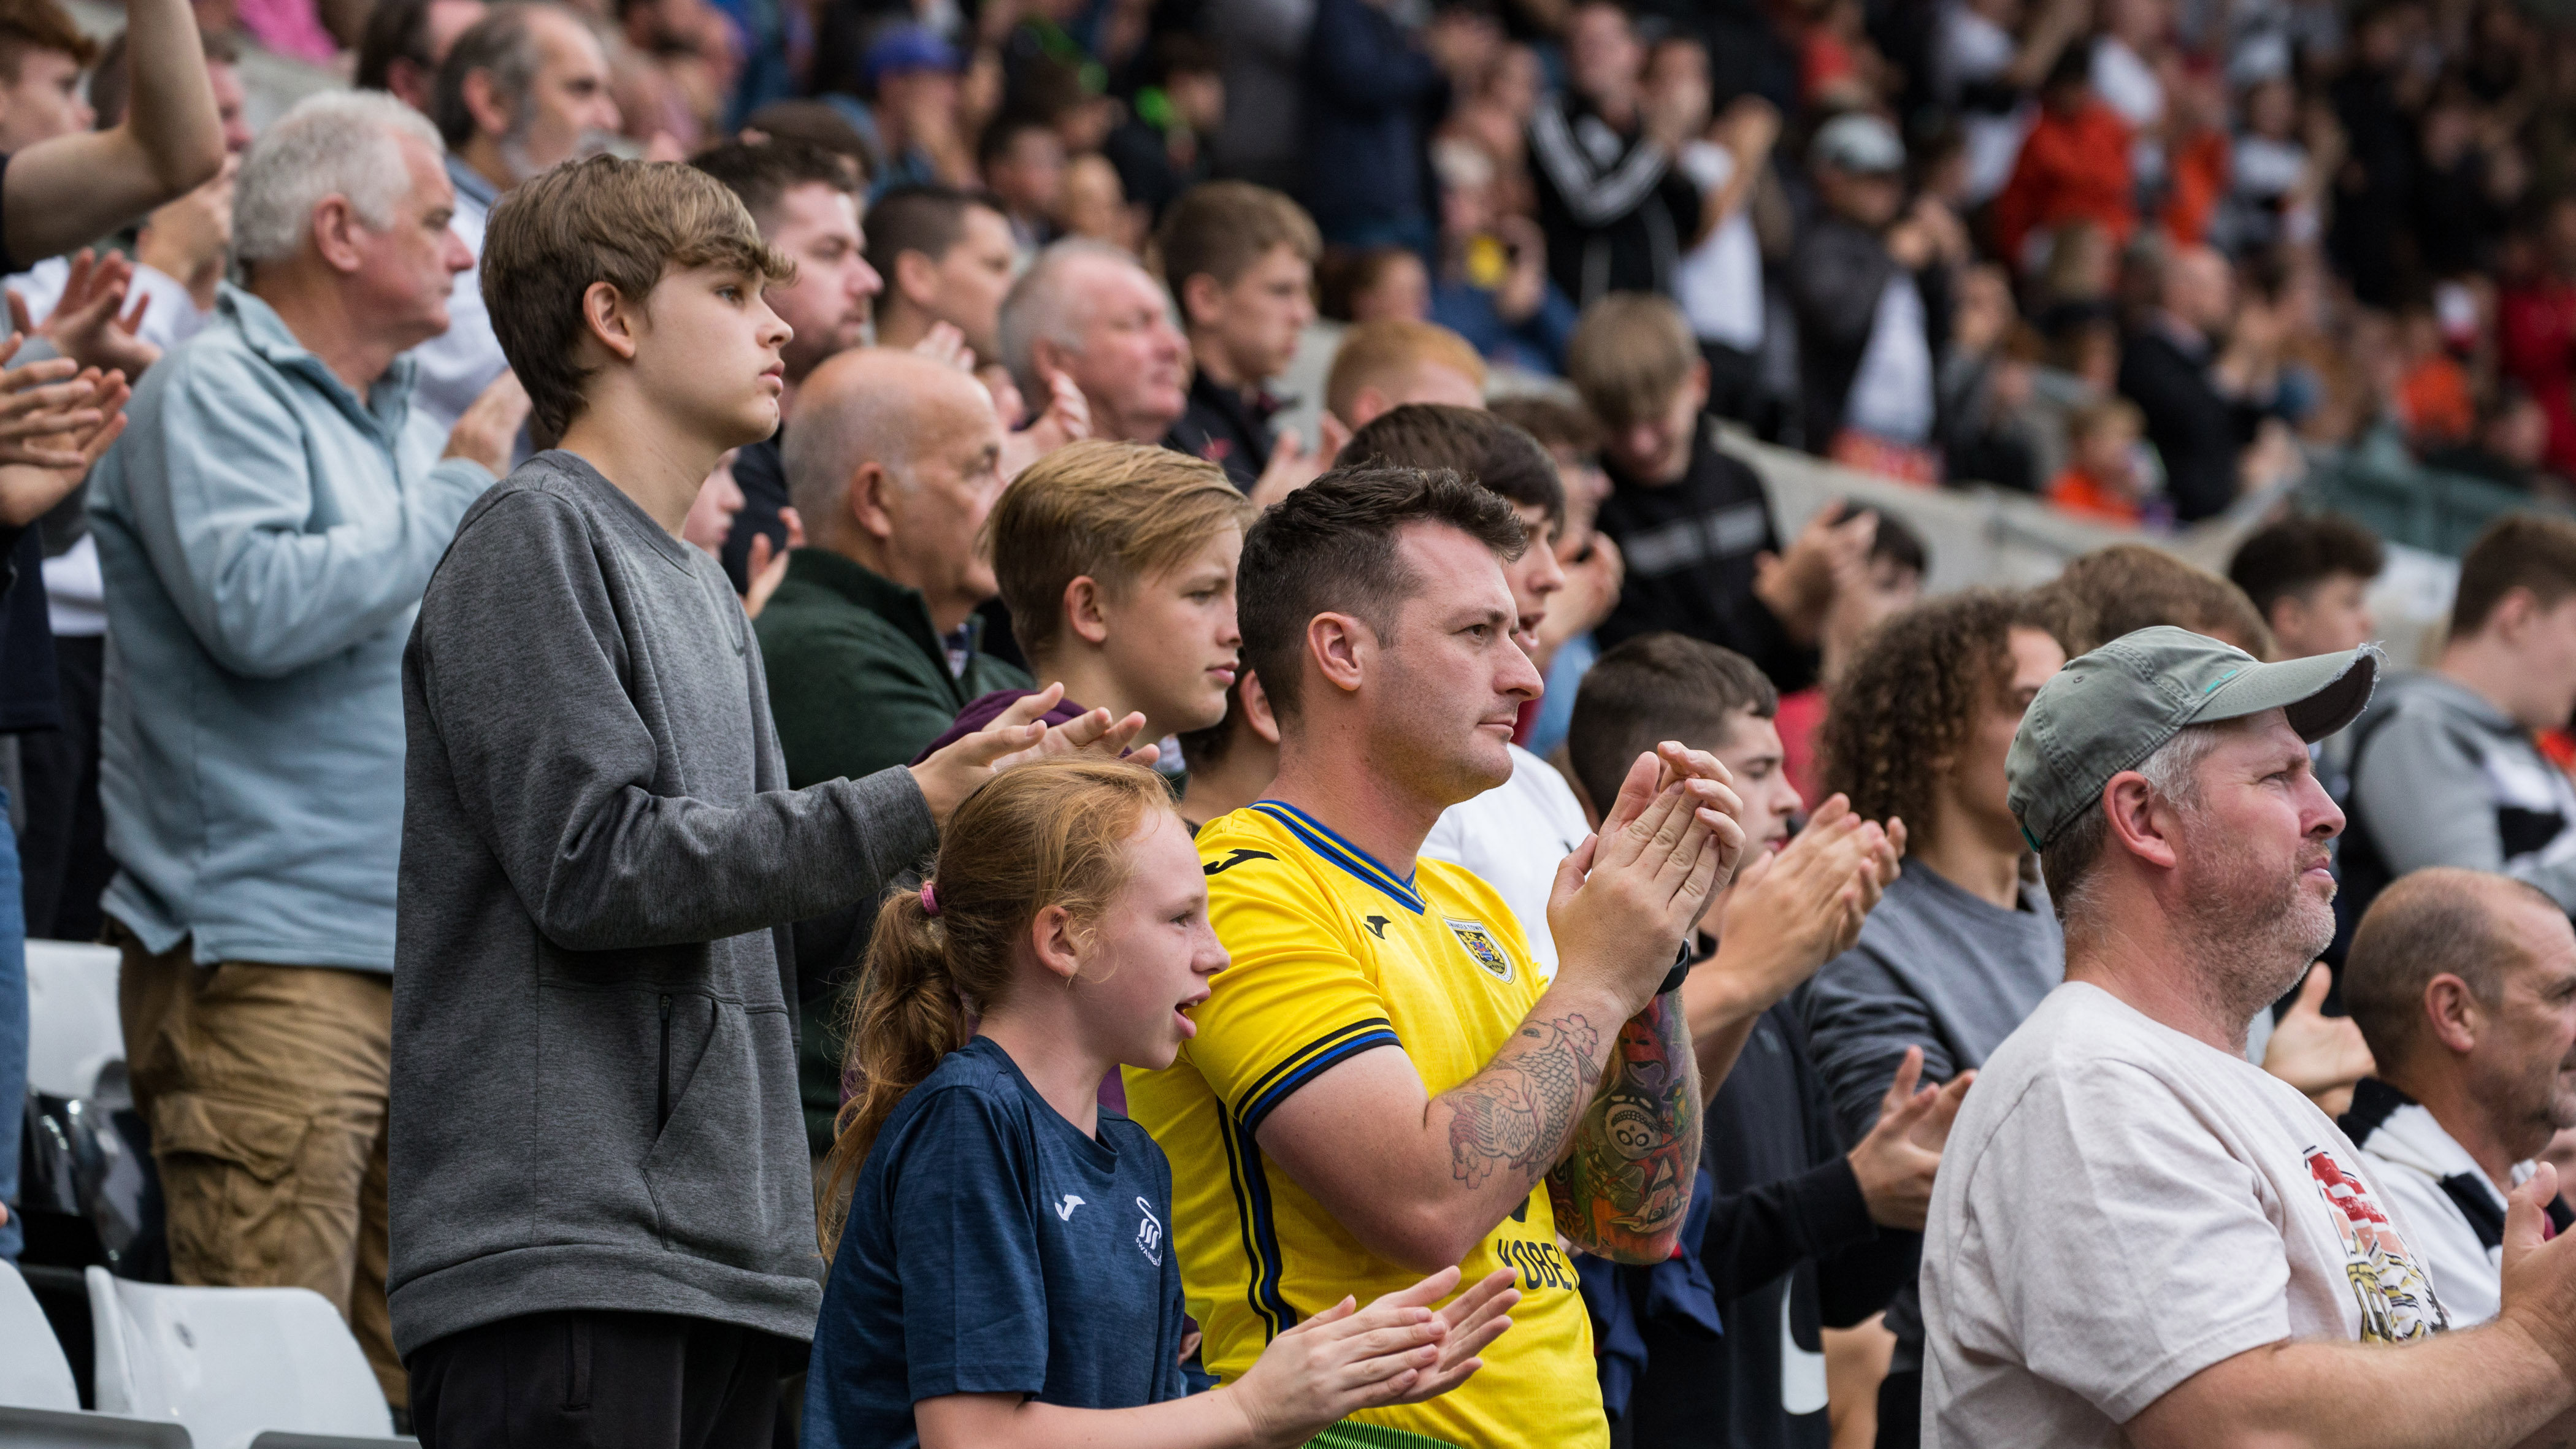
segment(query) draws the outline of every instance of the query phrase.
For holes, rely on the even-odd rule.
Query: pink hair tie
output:
[[[925,915],[934,918],[940,915],[940,908],[931,882],[925,881],[919,892],[919,898]]]

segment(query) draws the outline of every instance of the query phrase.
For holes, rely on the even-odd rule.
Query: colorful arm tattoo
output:
[[[1695,1055],[1677,991],[1659,996],[1620,1029],[1602,1088],[1575,1130],[1569,1152],[1547,1177],[1558,1230],[1579,1248],[1622,1263],[1654,1263],[1669,1257],[1687,1212],[1701,1144],[1700,1109]]]

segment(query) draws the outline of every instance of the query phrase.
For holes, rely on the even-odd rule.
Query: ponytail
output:
[[[845,1015],[847,1098],[840,1108],[818,1213],[818,1240],[827,1261],[838,1247],[849,1192],[884,1126],[905,1097],[934,1071],[943,1057],[971,1042],[973,1017],[1000,1002],[1010,983],[1016,941],[1047,905],[1062,904],[1078,917],[1094,919],[1126,881],[1125,843],[1142,828],[1148,810],[1173,811],[1169,791],[1151,770],[1121,761],[1073,757],[1021,765],[998,774],[961,803],[947,823],[931,883],[890,891],[875,921],[858,988]]]

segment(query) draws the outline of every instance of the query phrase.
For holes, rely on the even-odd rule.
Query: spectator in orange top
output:
[[[2069,421],[2069,465],[2047,488],[2048,500],[2064,511],[2100,521],[2137,527],[2142,521],[2143,479],[2138,459],[2138,446],[2144,430],[2144,416],[2133,403],[2111,398],[2079,409]]]
[[[2088,56],[2081,47],[2070,47],[2052,70],[2041,92],[2042,110],[2024,144],[2008,184],[1993,205],[1995,237],[2007,262],[2025,271],[2033,260],[2027,248],[2031,238],[2068,222],[2089,220],[2100,226],[2115,244],[2124,243],[2135,226],[2129,128],[2092,90]]]
[[[2219,72],[2212,66],[2196,66],[2186,71],[2171,91],[2170,134],[2167,144],[2167,185],[2160,218],[2167,233],[2183,244],[2196,245],[2205,240],[2219,203],[2231,188],[2232,144],[2228,129],[2227,95]]]
[[[2409,441],[2419,452],[2465,441],[2477,427],[2477,409],[2470,375],[2451,354],[2438,319],[2429,303],[2417,301],[2400,310],[2399,332],[2404,361],[2395,401]]]

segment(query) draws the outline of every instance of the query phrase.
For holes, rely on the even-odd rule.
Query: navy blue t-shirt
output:
[[[1122,1115],[1102,1110],[1096,1139],[1086,1137],[1039,1095],[1000,1046],[980,1036],[945,1059],[893,1112],[860,1170],[847,1223],[829,1274],[812,1350],[803,1423],[803,1449],[908,1449],[919,1443],[911,1406],[919,1400],[959,1393],[1016,1393],[1070,1408],[1127,1408],[1182,1397],[1186,1389],[1178,1359],[1185,1309],[1178,1263],[1168,1241],[1170,1170],[1165,1156],[1144,1130]]]

